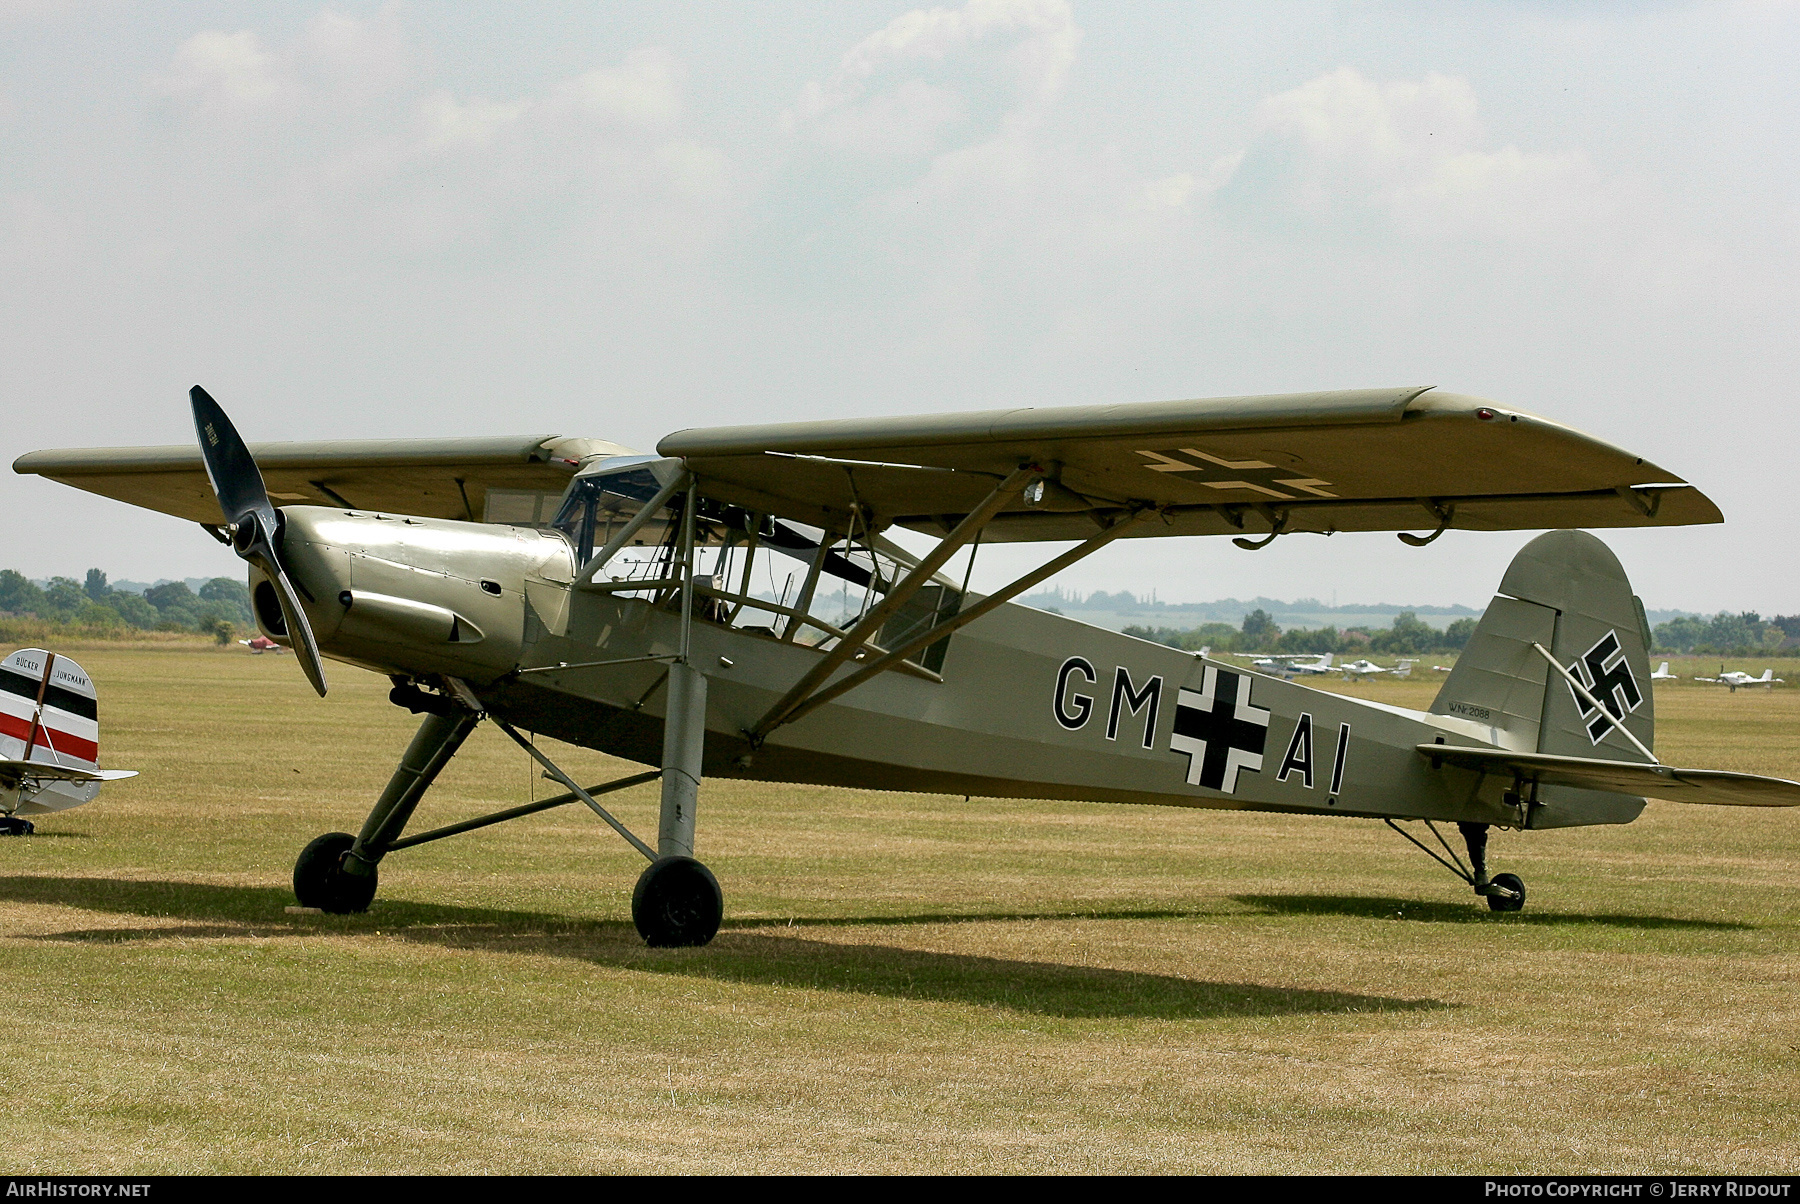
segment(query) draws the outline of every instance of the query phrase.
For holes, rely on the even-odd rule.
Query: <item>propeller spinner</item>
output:
[[[195,427],[207,473],[230,532],[233,549],[243,559],[260,569],[274,584],[284,625],[309,682],[321,697],[328,693],[323,666],[314,635],[279,556],[280,517],[270,500],[257,464],[223,409],[197,384],[190,391]]]

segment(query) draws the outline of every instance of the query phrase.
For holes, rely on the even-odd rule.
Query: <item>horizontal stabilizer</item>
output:
[[[1488,773],[1515,775],[1541,783],[1644,796],[1686,803],[1743,806],[1800,806],[1800,782],[1728,771],[1686,769],[1669,766],[1490,748],[1473,748],[1421,743],[1416,751],[1434,761]]]
[[[95,782],[117,780],[137,775],[137,771],[107,770],[87,770],[63,766],[41,761],[26,761],[11,759],[0,759],[0,785],[10,788],[27,779],[81,782]]]

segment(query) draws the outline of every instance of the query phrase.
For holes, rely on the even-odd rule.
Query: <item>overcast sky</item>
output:
[[[1430,383],[1550,416],[1627,447],[1701,486],[1726,512],[1725,526],[1608,535],[1649,606],[1800,613],[1793,512],[1800,427],[1800,3],[1121,3],[1003,0],[910,10],[905,4],[102,4],[0,1],[0,456],[46,447],[188,441],[187,386],[205,383],[251,439],[554,433],[596,436],[648,450],[670,429],[725,423]],[[1234,595],[1482,605],[1527,534],[1453,533],[1421,551],[1385,535],[1299,536],[1249,554],[1223,540],[1127,541],[1059,578],[1067,589],[1130,589],[1178,602]],[[235,559],[190,525],[8,472],[0,474],[0,567],[78,576],[92,564],[123,578],[241,573]],[[1045,549],[989,549],[975,575],[989,586]]]

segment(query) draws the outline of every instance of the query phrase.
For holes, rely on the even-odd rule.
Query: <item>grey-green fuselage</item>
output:
[[[1410,711],[1317,690],[1019,605],[1004,605],[951,636],[938,680],[889,671],[771,733],[758,747],[744,735],[824,653],[759,632],[698,619],[692,626],[690,659],[708,678],[705,775],[719,777],[938,793],[1520,824],[1522,812],[1503,798],[1513,780],[1431,763],[1417,745],[1511,746],[1507,731],[1465,718]],[[416,678],[452,675],[470,684],[490,712],[523,728],[639,762],[661,763],[665,664],[652,661],[585,667],[590,662],[676,654],[682,616],[643,598],[576,587],[571,544],[555,531],[289,506],[282,555],[309,597],[303,604],[325,655],[386,674]],[[1642,802],[1614,795],[1617,804],[1586,814],[1538,807],[1530,827],[1630,820]]]

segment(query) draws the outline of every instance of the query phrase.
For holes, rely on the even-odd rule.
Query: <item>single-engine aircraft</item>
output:
[[[255,619],[325,695],[327,657],[391,676],[393,702],[424,718],[359,834],[326,833],[300,852],[293,878],[299,904],[339,913],[368,908],[384,858],[408,848],[579,800],[649,862],[633,890],[633,921],[650,945],[704,945],[722,921],[721,887],[693,852],[701,780],[727,778],[954,794],[1246,809],[1381,819],[1455,872],[1496,911],[1523,907],[1524,883],[1486,869],[1488,831],[1630,822],[1649,796],[1709,804],[1800,805],[1800,782],[1663,765],[1654,754],[1644,614],[1614,554],[1584,530],[1552,529],[1520,551],[1432,707],[1422,713],[1331,694],[1015,604],[1010,600],[1119,538],[1225,535],[1249,551],[1301,534],[1389,531],[1422,548],[1446,531],[1665,526],[1722,521],[1710,499],[1645,459],[1545,418],[1425,387],[691,429],[665,436],[653,456],[601,441],[559,437],[246,445],[215,401],[197,386],[190,393],[199,446],[30,452],[14,468],[198,522],[247,561]],[[567,788],[561,796],[410,834],[405,830],[432,780],[486,718]],[[991,542],[1072,544],[986,597],[944,571],[953,554]],[[650,769],[584,788],[526,736],[529,731],[649,765]],[[602,805],[605,794],[658,778],[662,798],[654,846]],[[897,528],[936,538],[917,556],[888,537]],[[1449,859],[1406,831],[1400,820],[1424,820]],[[1468,865],[1434,824],[1457,823]]]
[[[103,782],[135,777],[137,771],[101,770],[98,765],[97,695],[90,677],[71,659],[43,649],[31,648],[16,651],[0,661],[0,835],[32,835],[35,824],[21,816],[43,815],[76,807],[96,797]]]
[[[1726,672],[1722,664],[1717,677],[1696,676],[1693,680],[1717,684],[1726,684],[1732,693],[1741,687],[1760,686],[1771,691],[1774,684],[1784,684],[1784,679],[1773,678],[1772,669],[1766,668],[1759,678],[1742,671],[1734,671]]]
[[[1657,670],[1651,673],[1649,678],[1653,681],[1670,680],[1679,680],[1679,675],[1674,674],[1669,671],[1669,661],[1662,661]]]
[[[1342,667],[1333,665],[1334,657],[1333,653],[1263,655],[1252,653],[1231,653],[1234,657],[1250,659],[1253,668],[1272,675],[1287,678],[1302,674],[1315,675],[1330,673]]]
[[[1342,672],[1345,680],[1353,680],[1360,681],[1369,676],[1390,675],[1397,680],[1409,679],[1412,668],[1418,662],[1410,659],[1402,659],[1393,667],[1384,667],[1364,658],[1337,666]]]

